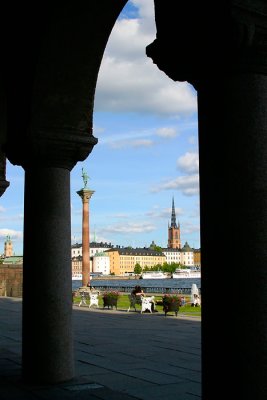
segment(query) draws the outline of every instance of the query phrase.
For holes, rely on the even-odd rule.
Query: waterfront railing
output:
[[[170,293],[187,294],[191,294],[191,287],[187,287],[187,288],[183,287],[179,288],[167,287],[146,287],[142,285],[142,288],[145,293],[161,294]],[[125,293],[131,293],[134,288],[134,286],[123,286],[103,285],[96,285],[95,288],[101,291],[117,291]],[[198,288],[200,293],[201,293],[201,288]]]

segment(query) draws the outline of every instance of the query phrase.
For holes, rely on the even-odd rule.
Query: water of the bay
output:
[[[178,291],[186,292],[190,292],[193,282],[197,285],[198,289],[201,290],[201,278],[188,278],[184,279],[135,279],[109,279],[98,280],[92,279],[90,285],[96,288],[116,289],[126,291],[130,291],[134,286],[139,285],[145,290],[143,291],[149,291],[149,288],[157,288],[159,289],[154,291],[165,292],[180,292]],[[72,289],[75,290],[82,286],[82,281],[72,281]]]

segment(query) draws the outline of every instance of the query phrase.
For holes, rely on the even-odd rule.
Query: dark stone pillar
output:
[[[7,139],[5,143],[5,156],[15,165],[21,165],[25,171],[24,256],[23,331],[23,377],[34,382],[49,382],[56,383],[73,377],[73,360],[71,312],[71,260],[70,215],[69,209],[70,193],[69,173],[76,163],[86,159],[97,141],[92,134],[92,117],[95,89],[99,69],[108,38],[115,22],[127,0],[75,2],[68,0],[64,4],[47,2],[39,13],[39,8],[28,4],[6,7],[5,20],[12,20],[12,28],[5,37],[4,52],[5,80],[4,85],[7,91]]]
[[[266,349],[267,331],[267,321],[266,317],[267,299],[265,295],[267,288],[267,161],[267,77],[259,74],[240,74],[230,77],[221,77],[219,88],[215,82],[207,82],[198,90],[199,104],[200,191],[202,271],[202,284],[203,334],[203,398],[215,396],[215,388],[221,386],[220,392],[226,397],[228,391],[243,399],[254,398],[263,400],[267,394],[267,353]]]
[[[192,1],[182,5],[177,4],[168,11],[159,0],[155,0],[157,28],[157,38],[147,49],[147,53],[166,74],[175,80],[192,82],[198,92],[201,237],[202,277],[201,287],[202,297],[202,372],[203,400],[220,397],[227,398],[264,400],[267,396],[267,311],[267,160],[267,17],[267,4],[261,1],[231,1],[215,5],[207,0],[196,6]]]
[[[23,380],[35,383],[56,383],[74,378],[72,326],[71,232],[70,201],[70,171],[76,163],[77,157],[84,158],[93,147],[97,140],[91,135],[76,136],[74,131],[59,135],[46,131],[39,143],[32,138],[25,152],[21,154],[20,162],[23,166],[25,171],[24,220],[24,249],[23,272],[23,309],[22,372]],[[19,154],[16,148],[15,159]]]
[[[71,251],[70,202],[70,172],[65,168],[41,168],[25,169],[25,201],[24,246],[23,291],[23,376],[25,380],[37,382],[59,382],[72,378],[74,374],[72,332],[72,310]]]

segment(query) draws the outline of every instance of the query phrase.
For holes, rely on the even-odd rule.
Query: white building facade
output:
[[[104,275],[109,275],[110,273],[110,258],[108,254],[104,252],[96,252],[93,258],[93,272],[96,273],[100,273]]]
[[[176,248],[168,248],[162,249],[163,252],[166,258],[166,262],[169,264],[175,263],[180,264],[187,267],[194,267],[194,253],[193,249],[189,246],[187,242],[186,242],[184,246],[180,249]]]
[[[90,245],[90,272],[101,272],[104,274],[108,274],[111,272],[104,272],[110,270],[107,259],[104,263],[104,259],[96,263],[96,268],[94,265],[94,258],[96,254],[102,253],[107,250],[108,250],[114,247],[110,243],[106,243],[100,242],[101,243],[91,242]],[[78,275],[82,273],[82,244],[77,243],[73,245],[71,247],[72,271],[72,276]],[[101,271],[99,269],[100,267]]]
[[[101,252],[108,250],[114,247],[111,243],[101,242],[99,243],[95,242],[91,242],[89,247],[90,249],[90,258],[94,257],[95,254]],[[74,257],[82,256],[82,244],[80,243],[76,243],[71,246],[71,255],[72,259]]]

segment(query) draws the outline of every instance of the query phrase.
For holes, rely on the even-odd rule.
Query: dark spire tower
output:
[[[172,200],[172,208],[171,221],[171,225],[168,226],[168,248],[176,248],[180,249],[181,248],[180,231],[180,224],[177,225],[176,220],[176,215],[175,211],[174,198]]]
[[[176,216],[174,202],[174,197],[172,200],[172,208],[171,223],[171,227],[177,228],[176,220]]]

